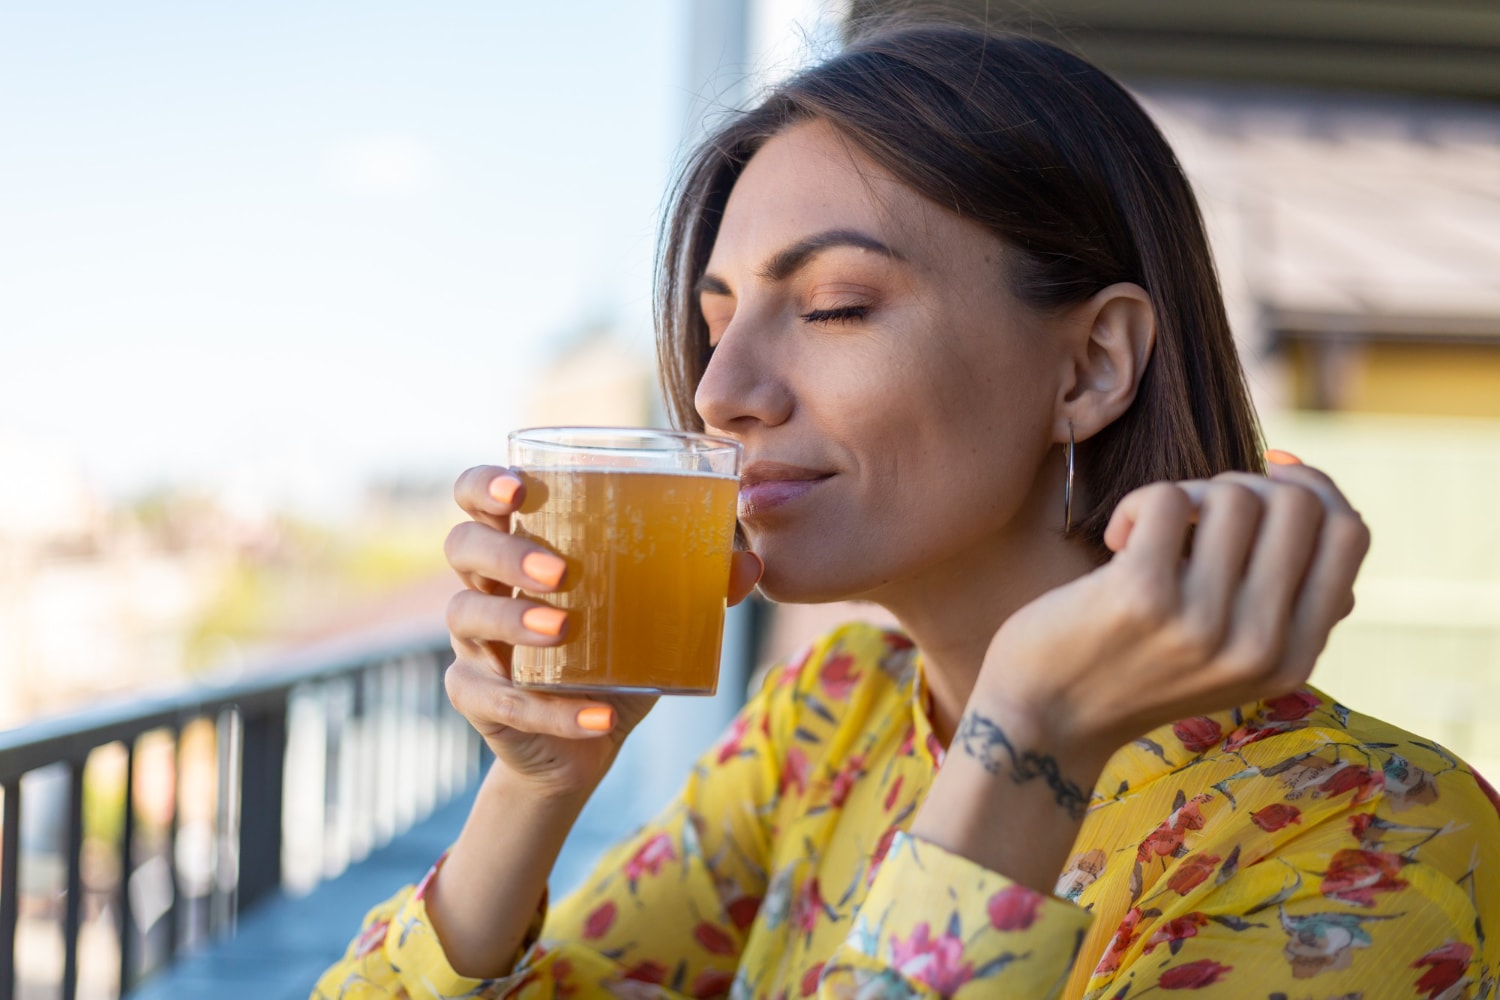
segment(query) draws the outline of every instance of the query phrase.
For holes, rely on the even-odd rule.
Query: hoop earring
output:
[[[1071,533],[1071,511],[1075,464],[1075,453],[1076,449],[1072,422],[1069,422],[1069,439],[1065,454],[1066,474],[1064,500],[1065,526],[1065,534]]]

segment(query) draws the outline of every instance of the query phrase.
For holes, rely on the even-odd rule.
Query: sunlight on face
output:
[[[1049,448],[1065,354],[1044,321],[1014,299],[1004,283],[1004,244],[986,230],[923,199],[852,148],[824,123],[809,121],[775,136],[754,156],[733,189],[699,292],[714,352],[697,392],[696,405],[710,429],[741,440],[747,452],[740,515],[750,544],[767,562],[762,587],[775,600],[796,601],[876,597],[961,568],[979,552],[1047,530],[1041,501],[1052,492],[1036,475]]]

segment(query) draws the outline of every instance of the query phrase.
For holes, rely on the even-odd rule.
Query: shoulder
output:
[[[1337,858],[1388,856],[1401,866],[1421,861],[1456,881],[1474,878],[1476,864],[1493,892],[1500,890],[1500,797],[1467,763],[1436,742],[1349,709],[1318,690],[1309,688],[1256,705],[1219,747],[1204,756],[1210,773],[1224,776],[1210,791],[1220,793],[1237,820],[1264,836],[1268,852],[1314,849]]]
[[[1248,722],[1225,740],[1224,752],[1252,757],[1262,775],[1275,778],[1284,792],[1324,800],[1343,800],[1346,806],[1375,805],[1396,813],[1433,809],[1436,814],[1451,813],[1490,827],[1500,822],[1500,803],[1493,790],[1464,761],[1438,743],[1387,722],[1358,713],[1316,689],[1308,688],[1261,704]]]
[[[1086,821],[1084,836],[1093,850],[1074,857],[1058,886],[1068,896],[1092,905],[1111,898],[1141,918],[1176,919],[1214,910],[1248,914],[1275,909],[1289,935],[1303,918],[1319,920],[1335,913],[1414,913],[1416,923],[1453,930],[1500,922],[1500,804],[1487,784],[1463,760],[1436,742],[1351,710],[1316,689],[1305,689],[1217,716],[1186,720],[1172,728],[1182,745],[1194,744],[1198,751],[1182,759],[1166,732],[1150,743],[1161,759],[1156,778],[1102,801]],[[1500,955],[1491,936],[1492,961]]]

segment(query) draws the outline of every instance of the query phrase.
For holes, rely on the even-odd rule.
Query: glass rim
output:
[[[628,452],[643,452],[659,454],[692,449],[701,454],[709,454],[720,451],[742,452],[743,446],[733,439],[695,431],[640,427],[614,427],[598,425],[558,425],[521,428],[508,433],[508,442],[533,448],[610,454]],[[653,448],[645,443],[653,439],[675,442],[679,448]]]

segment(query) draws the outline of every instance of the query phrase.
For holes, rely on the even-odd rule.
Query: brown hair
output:
[[[1117,420],[1077,448],[1076,468],[1086,508],[1074,508],[1073,531],[1102,549],[1103,530],[1123,495],[1149,482],[1207,477],[1228,470],[1263,470],[1260,432],[1236,352],[1196,201],[1172,150],[1139,104],[1111,76],[1048,42],[949,23],[880,24],[855,36],[841,53],[780,85],[755,108],[738,115],[703,143],[682,170],[663,229],[657,275],[658,355],[667,402],[680,427],[702,427],[692,400],[708,359],[707,329],[692,288],[706,266],[729,193],[749,159],[767,140],[793,123],[815,118],[829,124],[866,155],[928,199],[986,227],[1015,250],[1005,278],[1018,299],[1041,311],[1080,303],[1110,284],[1127,281],[1141,285],[1154,301],[1157,341],[1132,406]]]

